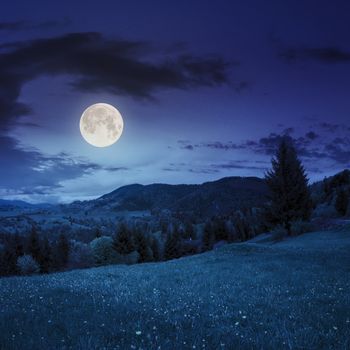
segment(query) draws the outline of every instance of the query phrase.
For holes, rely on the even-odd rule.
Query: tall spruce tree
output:
[[[288,233],[291,234],[291,223],[296,220],[308,220],[311,214],[312,207],[312,203],[308,187],[308,180],[303,166],[297,155],[296,151],[290,138],[284,137],[281,141],[275,157],[272,160],[272,169],[267,172],[265,179],[270,191],[270,204],[267,211],[269,222],[275,225],[279,224],[284,226]]]

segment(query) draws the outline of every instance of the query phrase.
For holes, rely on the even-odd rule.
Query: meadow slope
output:
[[[244,243],[227,245],[215,251],[195,256],[162,263],[153,263],[130,266],[112,266],[60,273],[44,276],[0,278],[0,349],[7,349],[251,349],[350,349],[350,229],[337,232],[316,232],[275,244]]]

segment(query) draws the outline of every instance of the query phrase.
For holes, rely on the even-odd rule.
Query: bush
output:
[[[140,257],[139,253],[136,251],[126,254],[120,254],[116,251],[114,247],[114,243],[112,238],[107,236],[103,236],[93,240],[90,244],[95,265],[97,266],[113,264],[126,264],[128,265],[137,263]]]
[[[251,218],[249,218],[239,211],[237,211],[234,216],[233,218],[234,222],[234,235],[233,233],[234,240],[246,241],[254,237],[255,236],[255,232],[254,228],[252,224],[254,220]]]
[[[313,217],[318,218],[334,218],[338,217],[338,214],[334,206],[332,205],[322,204],[317,206],[313,213]]]
[[[90,244],[95,264],[97,266],[112,264],[119,263],[121,259],[119,254],[115,251],[112,237],[103,236],[93,240]]]
[[[17,266],[20,273],[24,275],[29,275],[39,273],[40,269],[39,265],[31,255],[24,255],[17,258]]]
[[[140,258],[140,254],[136,251],[134,251],[130,253],[125,255],[119,255],[118,259],[118,263],[123,264],[129,265],[138,263],[138,262]]]
[[[288,236],[288,231],[283,226],[279,225],[278,225],[271,231],[272,237],[273,240],[278,241],[282,240],[286,237]]]
[[[311,232],[314,230],[314,226],[312,223],[303,221],[299,220],[301,221],[296,221],[292,222],[291,227],[291,231],[292,235],[300,235],[304,233]]]
[[[94,265],[94,260],[93,253],[91,247],[87,244],[77,241],[73,240],[71,241],[70,242],[70,250],[68,260],[68,267],[73,269],[76,268],[85,268],[90,267]]]

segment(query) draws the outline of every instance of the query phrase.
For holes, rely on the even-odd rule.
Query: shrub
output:
[[[291,227],[291,231],[292,235],[299,235],[304,233],[311,232],[314,230],[314,226],[312,223],[299,220],[297,221],[292,222]]]
[[[74,240],[70,241],[70,250],[68,260],[68,267],[71,268],[85,268],[90,267],[94,265],[94,260],[93,253],[91,247],[87,244],[77,241]]]
[[[322,204],[317,206],[313,213],[313,217],[324,218],[334,218],[338,217],[338,214],[334,206],[332,205]]]
[[[25,275],[29,275],[39,273],[40,269],[39,265],[34,258],[30,255],[24,255],[17,258],[17,267],[21,274]]]
[[[233,235],[234,239],[237,239],[241,241],[245,241],[250,239],[254,237],[255,235],[255,231],[253,226],[253,222],[254,222],[253,218],[249,218],[242,213],[242,212],[239,211],[235,213],[233,218],[234,222],[234,233]]]
[[[96,238],[90,243],[90,247],[91,247],[95,265],[99,266],[104,265],[119,263],[120,261],[120,255],[115,251],[112,237],[103,236],[102,237]]]
[[[140,258],[140,254],[136,251],[134,251],[130,253],[125,255],[119,255],[118,258],[118,263],[123,264],[130,265],[138,263],[138,262]]]
[[[278,241],[282,240],[286,237],[288,236],[288,232],[286,228],[285,229],[282,225],[278,225],[271,231],[272,237],[273,240]]]

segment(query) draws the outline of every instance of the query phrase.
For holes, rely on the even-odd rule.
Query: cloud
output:
[[[247,90],[251,89],[252,85],[252,83],[247,81],[241,81],[235,86],[235,90],[237,93],[241,93]]]
[[[334,124],[326,122],[323,122],[319,124],[319,127],[323,129],[328,132],[334,133],[339,130],[339,129],[343,127],[342,125],[338,124]]]
[[[344,167],[348,167],[350,163],[350,139],[346,134],[348,127],[344,125],[325,123],[321,123],[317,125],[317,131],[311,130],[305,133],[304,136],[298,136],[295,128],[285,128],[282,133],[271,133],[256,140],[246,140],[239,143],[218,141],[212,142],[204,142],[193,144],[188,140],[184,140],[178,141],[180,148],[190,150],[205,148],[216,150],[219,152],[226,152],[230,151],[243,150],[249,153],[261,156],[268,156],[270,158],[274,156],[279,145],[284,138],[288,138],[294,145],[298,154],[304,161],[311,162],[316,162],[324,160],[331,164],[331,160],[335,166]],[[265,166],[250,164],[243,164],[236,161],[214,165],[215,169],[254,169],[258,170],[265,169]],[[339,132],[339,136],[334,137],[334,131],[344,131],[344,137]],[[316,169],[317,165],[309,163]]]
[[[66,180],[78,178],[84,175],[93,173],[99,170],[105,170],[111,172],[126,170],[128,169],[124,167],[104,167],[80,157],[73,157],[69,153],[62,152],[55,155],[46,155],[40,152],[36,149],[25,149],[14,139],[8,136],[0,136],[0,163],[7,165],[1,168],[0,177],[0,188],[2,192],[6,189],[6,191],[18,191],[23,194],[42,194],[53,193],[57,188],[61,187],[61,182]]]
[[[183,149],[189,150],[193,150],[196,148],[208,148],[220,150],[225,150],[240,149],[245,148],[243,147],[245,146],[236,144],[231,141],[227,142],[216,141],[212,142],[204,142],[197,144],[193,144],[189,141],[185,140],[179,140],[178,143],[180,144],[180,148]]]
[[[305,137],[311,140],[314,140],[320,136],[313,131],[310,131],[306,133]]]
[[[290,63],[298,61],[314,61],[327,64],[350,63],[350,52],[344,50],[340,48],[334,47],[320,47],[316,48],[289,48],[285,50],[280,53],[280,57]]]
[[[96,32],[84,32],[82,33],[72,33],[57,37],[45,38],[22,42],[14,42],[1,45],[0,58],[0,116],[3,129],[8,127],[16,121],[19,116],[30,114],[30,108],[18,101],[23,84],[40,76],[47,75],[67,75],[72,77],[71,87],[81,92],[108,92],[113,94],[130,96],[137,99],[147,99],[152,100],[158,90],[169,88],[188,89],[203,86],[211,87],[228,83],[228,75],[227,71],[230,65],[219,57],[196,57],[189,54],[159,59],[154,58],[157,53],[154,47],[147,43],[118,39],[108,39]]]
[[[51,20],[39,22],[27,21],[26,20],[7,22],[0,22],[0,31],[14,31],[35,30],[40,30],[53,28],[58,27],[66,26],[70,24],[72,22],[67,18],[62,19],[64,20]]]
[[[260,166],[251,164],[247,161],[228,161],[230,162],[211,164],[211,167],[215,169],[225,169],[223,170],[232,169],[240,169],[257,170],[261,171],[262,170],[266,170],[270,167],[268,166]]]
[[[330,143],[325,146],[325,150],[330,158],[341,164],[348,165],[350,164],[350,141],[348,138],[347,140],[343,139],[341,143],[335,143],[337,142]]]

